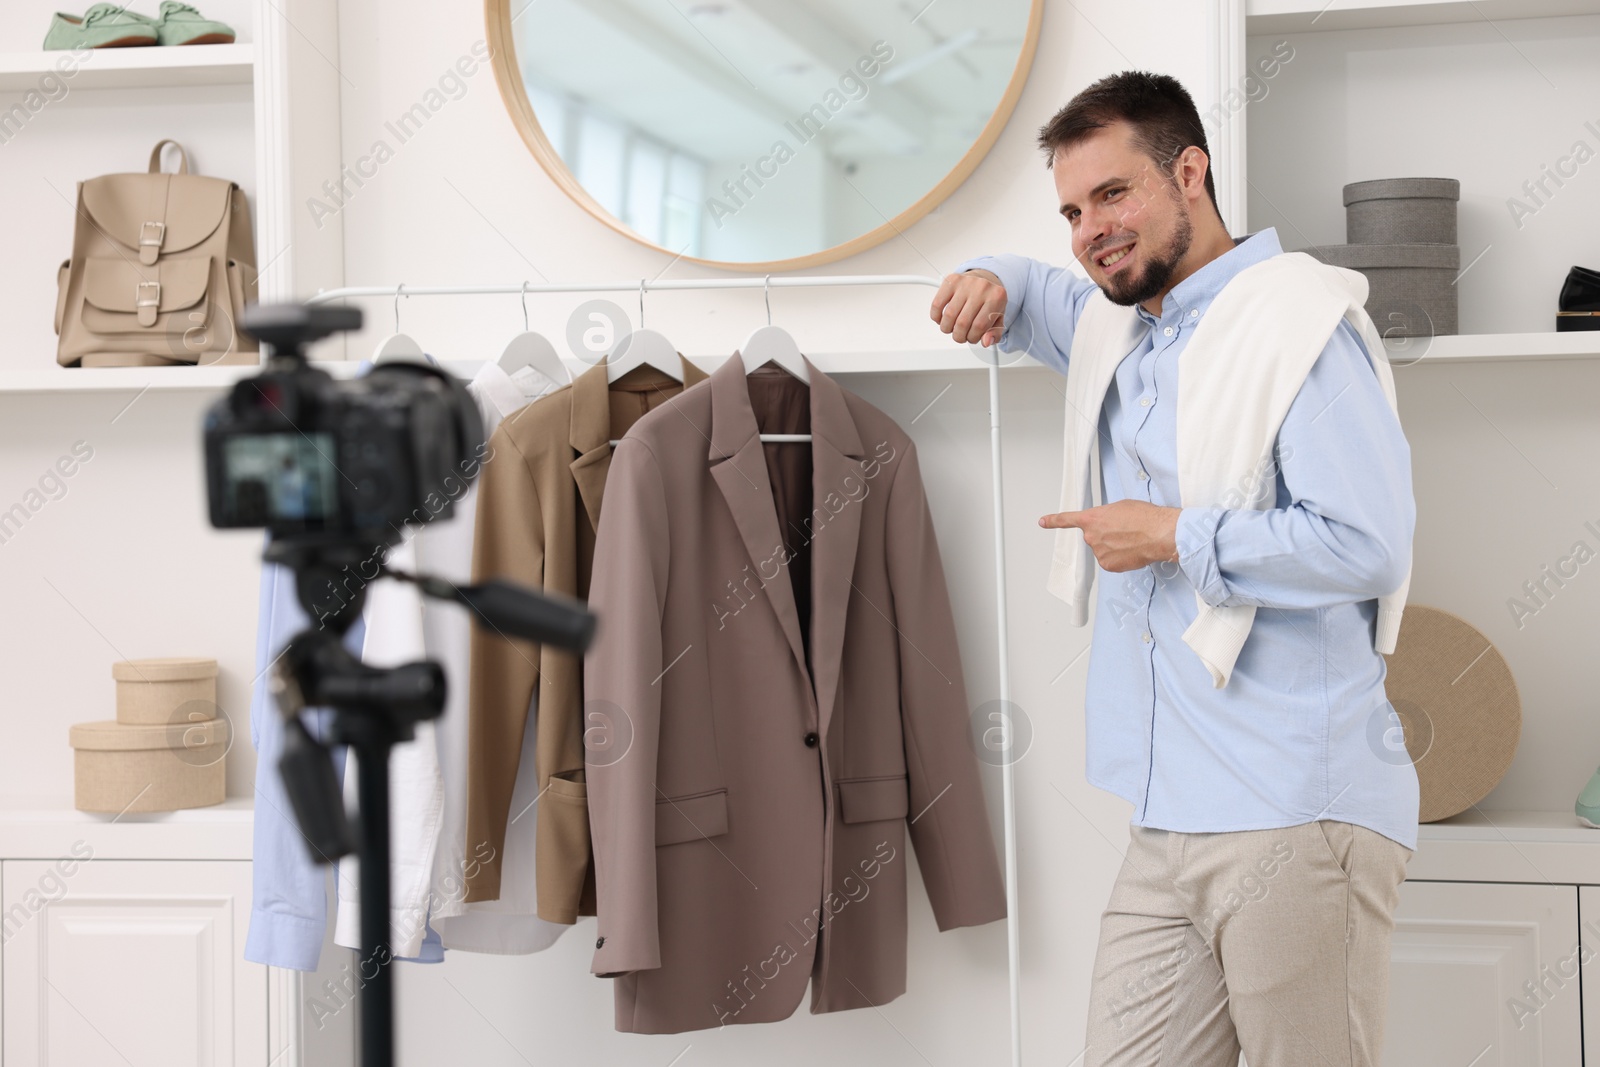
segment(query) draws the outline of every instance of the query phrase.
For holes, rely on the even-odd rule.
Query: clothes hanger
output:
[[[767,275],[764,288],[768,325],[756,328],[739,349],[746,375],[770,361],[809,386],[809,373],[796,343],[788,332],[771,324],[770,275]],[[812,441],[812,434],[773,434],[759,434],[762,443],[806,443]]]
[[[741,347],[740,352],[746,375],[769,362],[773,363],[809,386],[809,374],[796,342],[788,332],[772,324],[770,302],[770,275],[766,275],[764,294],[768,323],[752,332]],[[762,443],[806,443],[812,440],[811,434],[760,434]]]
[[[614,383],[634,369],[647,365],[659,370],[678,382],[682,383],[682,371],[680,357],[674,345],[662,333],[644,328],[644,296],[646,280],[641,278],[639,294],[640,310],[640,329],[631,332],[625,337],[617,350],[607,357],[607,384]],[[613,448],[621,441],[612,438],[609,443]]]
[[[809,374],[796,342],[788,332],[772,324],[770,301],[770,275],[766,275],[764,290],[768,323],[752,332],[739,349],[747,375],[768,362],[775,364],[809,386]]]
[[[614,383],[626,374],[639,367],[649,365],[681,383],[682,372],[679,354],[672,342],[659,332],[644,328],[644,294],[646,281],[641,279],[639,295],[640,305],[640,329],[630,332],[622,341],[617,350],[607,357],[607,383]]]
[[[394,307],[395,332],[383,340],[377,347],[372,358],[373,363],[380,363],[395,360],[429,360],[420,345],[410,336],[400,331],[399,320],[399,301],[403,291],[403,283],[396,287]]]
[[[572,380],[570,370],[562,360],[551,342],[542,335],[529,329],[526,301],[527,284],[525,280],[522,293],[522,308],[524,319],[524,331],[512,338],[497,361],[499,366],[523,388],[524,396],[529,394],[525,375],[519,377],[517,371],[531,367],[559,385],[569,384]]]

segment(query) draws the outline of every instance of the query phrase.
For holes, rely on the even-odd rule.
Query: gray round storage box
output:
[[[1359,271],[1369,282],[1369,294],[1364,306],[1382,337],[1440,336],[1457,334],[1458,289],[1454,282],[1461,261],[1458,245],[1417,244],[1354,244],[1308,247],[1303,251],[1326,263]]]
[[[1452,245],[1457,244],[1457,204],[1460,193],[1460,181],[1446,178],[1398,178],[1358,182],[1344,185],[1343,200],[1346,210],[1347,242],[1351,244],[1429,244]]]

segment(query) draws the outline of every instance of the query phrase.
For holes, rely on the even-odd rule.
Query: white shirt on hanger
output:
[[[376,583],[367,591],[364,663],[385,667],[429,657],[444,666],[449,688],[442,718],[417,724],[415,740],[395,747],[391,760],[391,953],[397,957],[415,956],[430,922],[446,947],[497,953],[532,953],[548,947],[569,927],[537,918],[534,871],[536,818],[514,819],[507,833],[500,900],[470,903],[463,901],[468,865],[483,861],[466,844],[467,698],[471,620],[463,607],[424,598],[414,585],[390,580]],[[459,584],[470,583],[477,491],[475,482],[457,495],[453,517],[417,528],[387,556],[394,569],[431,574]],[[514,378],[491,360],[467,386],[480,408],[486,441],[505,418],[560,386],[534,367],[519,368]],[[359,948],[359,863],[352,855],[341,860],[335,942]],[[531,805],[536,784],[532,748],[536,734],[530,714],[522,765],[531,772],[518,778],[514,803]],[[346,805],[354,805],[358,770],[353,762],[345,780]]]

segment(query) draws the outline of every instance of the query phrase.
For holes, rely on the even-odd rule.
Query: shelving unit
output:
[[[5,468],[11,523],[7,528],[8,596],[19,617],[44,618],[71,599],[108,631],[113,613],[70,588],[73,580],[108,589],[127,560],[122,549],[60,553],[42,528],[17,535],[17,522],[42,523],[21,496],[59,452],[57,437],[93,442],[108,502],[136,477],[144,493],[124,500],[116,526],[154,530],[184,550],[141,552],[142,566],[165,573],[174,589],[202,573],[222,591],[149,624],[155,640],[216,649],[230,706],[240,710],[238,686],[254,674],[252,581],[221,569],[253,564],[256,550],[217,545],[192,498],[197,423],[189,417],[108,418],[144,391],[217,393],[259,366],[66,369],[56,365],[52,320],[59,262],[71,253],[75,183],[107,173],[144,171],[151,146],[168,137],[185,146],[193,173],[235,181],[245,192],[254,230],[259,298],[271,302],[343,283],[342,226],[317,226],[303,204],[341,170],[337,5],[313,0],[211,0],[204,12],[235,27],[234,44],[51,52],[38,48],[56,5],[46,0],[11,0],[0,36],[0,188],[7,206],[0,328],[9,349],[0,358],[0,393],[8,433]],[[122,1043],[166,1062],[199,1055],[205,1062],[300,1067],[354,1063],[348,1020],[322,1035],[301,1018],[316,985],[241,959],[250,899],[252,797],[239,795],[208,809],[115,817],[75,812],[70,797],[0,796],[0,863],[8,896],[0,1022],[6,1062],[86,1062],[106,1054],[105,1046],[78,1046],[75,1030],[104,1041],[63,1007],[63,997]],[[18,793],[61,786],[59,777],[15,773],[18,767],[59,766],[70,721],[83,719],[85,663],[114,653],[71,642],[31,657],[31,664],[63,681],[13,743],[7,786]],[[93,858],[57,875],[56,861],[85,854]],[[130,1010],[126,992],[137,986],[150,998]],[[100,522],[80,514],[64,538]],[[70,901],[58,901],[58,877],[70,885]],[[93,509],[83,480],[72,488]],[[115,919],[72,922],[87,912]],[[133,6],[154,15],[156,0]]]
[[[1246,31],[1248,35],[1335,31],[1340,30],[1510,20],[1600,13],[1598,0],[1325,0],[1248,0],[1246,7]]]
[[[255,76],[255,48],[247,43],[177,47],[136,47],[90,50],[85,55],[67,51],[37,51],[0,53],[0,91],[25,90],[38,86],[41,78],[53,72],[71,89],[107,89],[250,84]]]

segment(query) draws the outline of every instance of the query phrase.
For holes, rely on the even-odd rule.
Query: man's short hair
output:
[[[1119,121],[1127,122],[1133,130],[1134,144],[1157,163],[1164,175],[1170,176],[1178,155],[1191,145],[1210,155],[1206,137],[1196,106],[1187,90],[1172,76],[1141,71],[1126,71],[1100,79],[1077,94],[1040,129],[1038,143],[1045,154],[1047,167],[1052,167],[1057,150],[1072,147],[1088,138],[1093,132]],[[1216,197],[1212,169],[1208,164],[1204,180],[1206,191],[1221,218]]]

